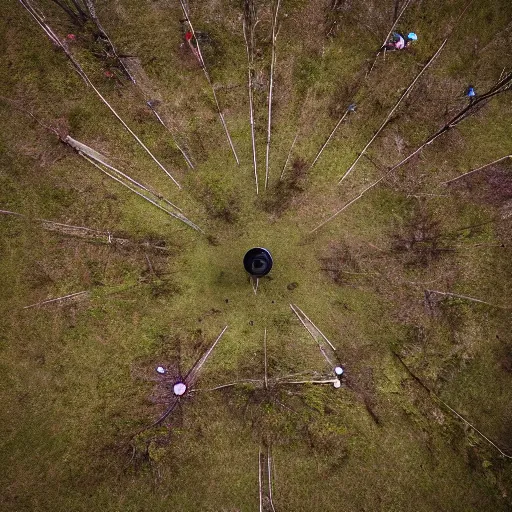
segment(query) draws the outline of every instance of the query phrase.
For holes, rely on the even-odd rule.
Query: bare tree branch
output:
[[[245,43],[248,62],[248,85],[249,107],[250,121],[254,176],[255,178],[256,193],[258,196],[259,190],[257,167],[254,112],[253,99],[254,93],[253,84],[254,62],[254,33],[256,24],[257,24],[254,4],[252,0],[245,0],[244,5],[243,32]]]
[[[505,156],[491,162],[472,170],[467,172],[452,179],[444,182],[441,182],[442,185],[447,185],[452,183],[460,179],[484,169],[490,166],[500,162],[507,159],[512,158],[512,154],[510,154]]]
[[[435,60],[439,55],[449,39],[445,39],[434,54],[423,67],[400,97],[386,117],[381,125],[368,142],[348,169],[339,180],[340,184],[351,172],[360,159],[365,153],[370,146],[386,126],[390,119],[401,103],[408,95],[416,83],[422,75]]]
[[[478,111],[480,104],[484,104],[493,97],[499,94],[509,91],[512,85],[512,72],[506,75],[485,93],[479,96],[471,103],[462,109],[415,150],[402,160],[389,169],[386,173],[377,180],[363,189],[358,196],[352,199],[341,208],[332,214],[331,216],[311,230],[310,234],[315,232],[335,218],[346,209],[364,196],[369,191],[422,151],[426,147],[431,144],[438,138]]]
[[[239,160],[234,146],[228,129],[217,97],[216,92],[206,67],[201,51],[198,39],[197,38],[186,6],[184,0],[180,0],[181,7],[184,15],[187,20],[194,39],[197,45],[197,50],[201,67],[205,75],[207,81],[210,86],[216,106],[220,121],[223,127],[231,149],[237,164],[239,164]]]
[[[276,60],[276,54],[277,24],[278,16],[280,5],[280,0],[276,0],[275,8],[272,14],[272,22],[271,45],[272,49],[271,54],[271,62],[269,82],[268,105],[268,119],[267,130],[266,153],[265,180],[265,189],[267,189],[269,176],[269,161],[271,137],[272,113],[273,85],[274,87],[274,71]]]
[[[509,459],[512,459],[512,455],[506,453],[465,418],[459,413],[445,402],[416,375],[412,371],[401,357],[397,353],[393,351],[393,354],[405,369],[410,376],[438,402],[452,413],[466,425],[474,431],[489,444],[495,448],[501,455]]]

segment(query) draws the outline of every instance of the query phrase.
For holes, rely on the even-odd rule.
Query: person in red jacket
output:
[[[190,30],[186,32],[185,37],[186,41],[190,43],[193,39],[195,40],[192,32]]]
[[[201,64],[201,60],[199,52],[197,48],[197,42],[192,31],[188,30],[185,34],[185,39],[195,56]]]

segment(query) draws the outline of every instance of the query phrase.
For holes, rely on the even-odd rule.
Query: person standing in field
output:
[[[474,101],[476,97],[476,92],[473,86],[471,85],[469,85],[465,92],[465,96],[469,99],[470,104],[472,104]]]
[[[185,34],[185,39],[187,43],[197,59],[200,61],[200,56],[197,47],[197,43],[195,38],[193,34],[189,29]]]

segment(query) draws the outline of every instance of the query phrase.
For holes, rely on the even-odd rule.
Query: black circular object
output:
[[[272,257],[269,251],[263,248],[256,247],[249,250],[244,257],[243,262],[245,270],[251,275],[255,277],[261,277],[267,275],[270,271],[272,269],[273,263]]]

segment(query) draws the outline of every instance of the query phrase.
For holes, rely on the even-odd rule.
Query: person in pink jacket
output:
[[[411,31],[407,36],[405,36],[397,32],[393,32],[389,41],[385,44],[381,50],[385,50],[389,51],[400,50],[407,48],[410,43],[417,40],[417,35]]]

